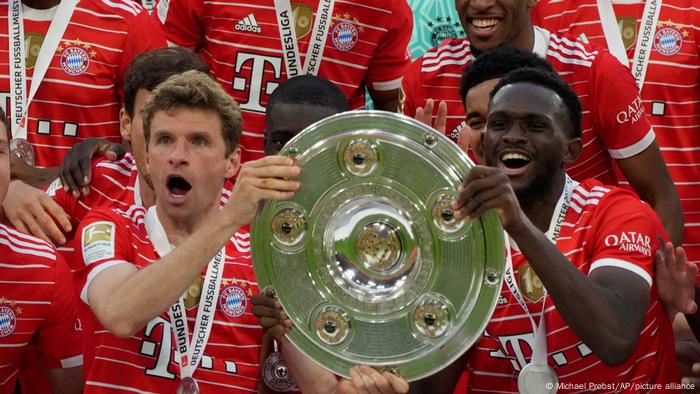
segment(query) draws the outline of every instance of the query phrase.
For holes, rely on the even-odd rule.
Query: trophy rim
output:
[[[310,330],[297,328],[287,334],[287,338],[304,354],[329,371],[344,377],[349,377],[349,368],[360,363],[378,367],[399,368],[402,376],[409,381],[421,379],[437,372],[458,359],[479,340],[495,307],[502,287],[505,259],[505,236],[497,215],[493,212],[489,212],[476,221],[482,230],[484,261],[478,265],[485,277],[488,270],[498,273],[496,282],[486,285],[483,277],[479,282],[478,292],[472,303],[468,318],[478,309],[485,318],[477,324],[464,323],[450,337],[437,340],[432,352],[421,350],[410,357],[401,359],[400,364],[395,360],[360,360],[322,346],[313,338]],[[378,131],[377,127],[367,126],[359,129],[355,126],[358,122],[371,124],[386,121],[412,131],[416,139],[421,135],[434,137],[435,141],[422,141],[423,145],[432,142],[430,150],[439,152],[441,161],[450,161],[451,178],[462,179],[474,165],[467,155],[445,136],[419,121],[402,115],[380,111],[352,111],[331,116],[311,125],[289,141],[279,154],[290,156],[290,150],[303,144],[313,132],[318,140],[309,148],[295,156],[302,161],[307,153],[330,138],[347,139],[349,135],[361,136]],[[270,248],[271,234],[261,226],[263,212],[271,214],[270,202],[266,202],[257,219],[251,226],[251,250],[258,283],[261,290],[280,283],[272,269],[272,259],[261,249]],[[449,357],[430,357],[437,346],[444,348],[458,347],[449,353]],[[394,138],[412,143],[416,140],[402,135]],[[286,311],[290,303],[281,297],[280,302]],[[258,236],[267,233],[267,237]],[[310,236],[310,229],[305,236]]]

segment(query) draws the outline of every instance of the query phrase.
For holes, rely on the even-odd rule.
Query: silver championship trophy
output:
[[[449,365],[479,339],[492,313],[502,286],[505,248],[503,230],[496,214],[491,212],[474,221],[455,220],[451,206],[459,186],[473,164],[455,144],[426,125],[401,115],[378,111],[353,111],[330,117],[307,128],[288,143],[280,154],[295,158],[304,171],[299,177],[302,187],[291,201],[266,203],[252,227],[252,252],[257,279],[261,289],[276,295],[296,327],[288,335],[289,340],[305,354],[334,373],[347,377],[352,366],[362,364],[397,373],[409,381],[430,375]]]

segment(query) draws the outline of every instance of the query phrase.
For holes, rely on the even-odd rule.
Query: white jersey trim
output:
[[[57,8],[58,10],[58,5],[55,6],[48,9],[38,9],[32,8],[24,4],[22,4],[24,14],[24,18],[29,20],[36,21],[51,21],[56,13]]]
[[[82,354],[64,359],[61,360],[61,367],[64,368],[71,368],[81,366],[83,365],[83,356]]]
[[[389,91],[399,89],[401,86],[402,80],[402,76],[390,81],[380,82],[373,82],[372,85],[375,90],[380,91]]]
[[[605,258],[594,261],[591,265],[589,272],[589,277],[591,272],[598,268],[605,267],[613,267],[622,269],[627,270],[634,273],[638,275],[648,283],[651,288],[652,282],[653,284],[652,277],[646,271],[637,265],[624,260],[617,259],[613,258]]]
[[[91,283],[97,275],[107,269],[117,265],[124,264],[132,264],[124,260],[114,260],[103,263],[92,270],[88,275],[86,282],[81,291],[80,296],[81,300],[86,304],[89,305],[88,294],[88,289]]]
[[[632,157],[640,153],[650,146],[655,140],[655,133],[652,127],[643,138],[637,142],[625,148],[619,149],[609,149],[608,151],[610,155],[613,159],[623,159],[627,158]]]
[[[139,390],[135,388],[127,386],[116,385],[112,384],[104,383],[96,381],[89,380],[85,382],[86,387],[88,385],[108,388],[126,391],[137,393],[147,394],[151,394],[148,392]]]

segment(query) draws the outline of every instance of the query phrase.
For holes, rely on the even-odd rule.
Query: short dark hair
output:
[[[540,69],[525,67],[527,68],[520,68],[507,74],[494,88],[490,97],[492,101],[498,91],[507,85],[511,85],[517,83],[528,83],[540,86],[554,91],[562,100],[568,110],[568,114],[572,129],[572,136],[575,138],[580,138],[582,134],[581,126],[582,116],[582,109],[580,101],[577,95],[568,83],[563,80],[557,73],[544,71]]]
[[[145,142],[149,143],[151,135],[151,127],[154,116],[159,111],[170,111],[177,108],[188,108],[213,111],[220,117],[222,134],[225,144],[225,156],[228,157],[238,146],[242,128],[242,116],[239,106],[235,100],[225,92],[223,88],[207,74],[196,70],[192,70],[173,75],[155,89],[144,107],[143,122]]]
[[[534,53],[507,46],[499,46],[480,54],[465,70],[461,78],[460,93],[464,105],[466,96],[470,89],[486,81],[503,77],[514,70],[525,67],[540,69],[550,72],[555,72],[551,64]]]
[[[173,75],[181,73],[189,70],[196,70],[208,74],[210,73],[209,68],[204,60],[197,54],[187,49],[176,47],[170,48],[161,48],[142,53],[134,58],[124,76],[124,106],[128,115],[133,118],[134,112],[135,101],[138,90],[143,89],[150,91]]]
[[[271,109],[278,103],[289,104],[304,104],[332,108],[340,112],[344,112],[349,110],[349,105],[347,99],[340,89],[333,83],[325,79],[316,76],[308,75],[300,75],[292,78],[284,82],[279,86],[275,90],[270,97],[267,107],[266,113],[270,113]]]

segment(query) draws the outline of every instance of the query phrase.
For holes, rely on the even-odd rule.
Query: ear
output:
[[[578,158],[583,148],[582,139],[580,138],[572,138],[567,141],[563,159],[563,163],[571,163],[575,162]]]
[[[537,5],[538,1],[539,0],[528,0],[527,2],[528,8],[531,8]]]
[[[127,142],[131,143],[131,130],[132,118],[128,114],[126,110],[122,107],[119,112],[120,132],[122,139]]]
[[[241,149],[242,148],[238,147],[226,157],[226,169],[225,178],[227,179],[231,178],[237,174],[239,170],[240,166],[241,154]]]

